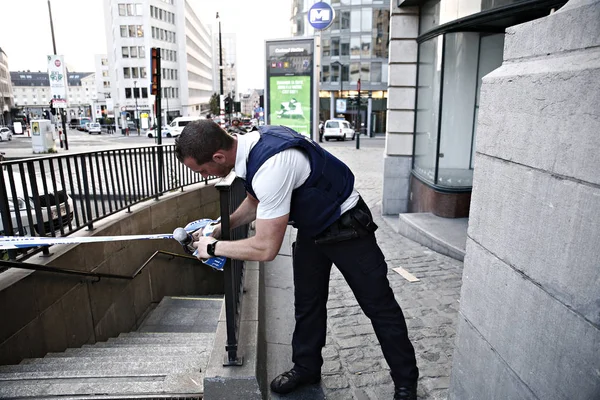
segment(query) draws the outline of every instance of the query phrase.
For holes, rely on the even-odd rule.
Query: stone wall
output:
[[[12,269],[0,275],[0,365],[19,363],[23,358],[41,357],[50,352],[60,352],[68,348],[105,340],[136,329],[151,304],[159,302],[164,296],[223,293],[222,273],[213,270],[194,259],[157,255],[134,280],[122,280],[103,278],[98,283],[90,279],[54,273]],[[193,220],[204,217],[215,218],[219,215],[219,192],[211,185],[200,184],[164,195],[159,202],[153,200],[131,207],[131,214],[124,211],[95,223],[93,232],[82,230],[76,236],[93,236],[169,233]],[[27,262],[60,268],[130,276],[158,250],[184,254],[179,244],[173,240],[136,240],[51,247],[51,257],[33,256]]]
[[[484,78],[481,94],[475,174],[462,288],[458,335],[453,362],[450,397],[457,400],[482,399],[597,399],[600,394],[600,186],[600,24],[600,0],[573,0],[553,15],[507,29],[503,66]]]

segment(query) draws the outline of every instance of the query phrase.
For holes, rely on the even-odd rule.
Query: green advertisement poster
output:
[[[311,115],[310,110],[311,89],[310,80],[310,76],[270,76],[270,94],[269,111],[271,124],[286,126],[304,135],[310,136]]]

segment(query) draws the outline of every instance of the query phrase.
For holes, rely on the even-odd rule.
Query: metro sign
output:
[[[309,22],[312,27],[317,30],[323,30],[328,28],[333,22],[335,18],[335,12],[333,8],[328,4],[324,2],[317,2],[309,9],[308,16]]]

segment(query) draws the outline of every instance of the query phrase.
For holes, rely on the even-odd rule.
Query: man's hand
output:
[[[219,223],[220,224],[215,224],[214,229],[210,236],[211,237],[218,239],[221,237],[221,224]],[[204,230],[207,227],[200,229],[192,233],[193,240],[196,241],[201,237],[204,236]]]
[[[217,241],[214,237],[208,236],[202,236],[193,242],[193,246],[197,249],[196,257],[200,260],[204,260],[214,257],[207,253],[207,245]]]

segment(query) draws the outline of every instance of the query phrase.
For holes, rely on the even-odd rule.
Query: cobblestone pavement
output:
[[[462,262],[446,257],[396,233],[390,224],[381,216],[380,207],[382,192],[384,139],[361,139],[361,149],[356,151],[354,142],[324,143],[324,147],[349,165],[355,174],[357,188],[372,210],[379,229],[376,234],[389,267],[388,278],[406,317],[410,337],[415,347],[420,373],[418,399],[446,399],[448,391],[462,273]],[[328,337],[324,352],[323,381],[322,385],[326,398],[344,400],[389,399],[393,397],[393,383],[371,324],[358,305],[351,291],[340,273],[334,268],[332,273],[328,306]],[[421,280],[411,284],[392,269],[400,266]]]

